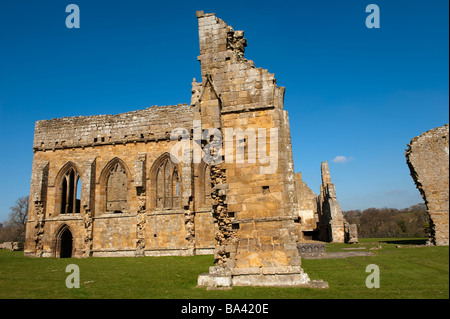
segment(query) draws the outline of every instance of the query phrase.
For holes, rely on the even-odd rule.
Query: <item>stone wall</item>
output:
[[[27,225],[25,254],[29,256],[59,256],[61,231],[68,228],[73,236],[73,257],[98,256],[169,255],[183,255],[195,253],[195,246],[199,248],[198,253],[211,253],[214,247],[214,230],[211,207],[204,199],[205,193],[193,196],[192,163],[181,163],[173,167],[177,169],[178,176],[177,197],[173,198],[174,204],[168,208],[157,208],[157,170],[169,157],[169,153],[178,140],[169,138],[171,131],[176,128],[182,128],[189,132],[192,128],[192,106],[178,105],[177,106],[153,107],[143,110],[114,115],[89,116],[38,121],[35,130],[34,153],[30,199],[30,211]],[[65,173],[71,170],[75,172],[75,180],[82,184],[74,205],[78,210],[67,213],[62,209]],[[192,213],[196,228],[186,221],[186,216]],[[194,201],[200,203],[198,216],[194,214]],[[195,182],[204,185],[206,176],[202,175]],[[112,179],[121,184],[119,188],[110,183]],[[114,169],[118,178],[111,178]]]
[[[298,206],[298,212],[301,222],[296,225],[298,229],[297,232],[299,239],[303,238],[305,235],[309,239],[313,239],[313,234],[317,233],[317,225],[318,221],[317,210],[317,196],[307,185],[302,179],[302,175],[300,172],[295,174],[295,178],[297,194]]]
[[[325,160],[321,165],[322,184],[320,188],[320,194],[318,199],[320,204],[319,207],[319,227],[320,239],[324,241],[343,243],[345,238],[344,227],[344,216],[337,199],[334,183],[331,183],[331,179],[328,164]]]
[[[164,140],[170,138],[170,133],[174,128],[181,127],[188,129],[192,128],[192,108],[186,104],[181,104],[173,106],[154,106],[141,110],[112,115],[79,116],[37,121],[35,126],[34,141],[33,146],[34,150],[42,150],[65,149],[79,147],[122,144],[149,141]]]
[[[322,183],[320,186],[320,193],[317,198],[318,210],[318,222],[317,227],[319,240],[323,241],[339,243],[358,243],[358,238],[357,229],[356,225],[350,224],[346,221],[341,208],[337,199],[336,191],[334,183],[331,182],[331,178],[328,163],[326,160],[325,162],[321,163],[321,169]]]
[[[430,217],[430,222],[432,230],[430,236],[430,243],[436,245],[449,245],[449,140],[449,124],[428,131],[417,137],[413,138],[409,144],[405,154],[407,163],[411,173],[411,175],[427,206]]]
[[[7,249],[13,251],[23,251],[24,247],[24,244],[21,242],[4,242],[0,244],[0,249]]]
[[[295,222],[298,218],[297,211],[297,200],[288,115],[283,108],[284,88],[277,86],[274,76],[264,69],[256,68],[253,62],[244,57],[247,42],[242,31],[237,31],[213,14],[197,13],[199,24],[200,54],[198,58],[201,64],[202,83],[193,82],[193,96],[191,101],[202,124],[202,128],[215,128],[227,135],[227,129],[240,128],[244,133],[261,129],[267,134],[263,137],[250,134],[236,134],[233,144],[243,144],[245,149],[255,138],[257,143],[265,144],[266,155],[277,164],[274,170],[258,157],[254,162],[247,161],[253,154],[247,152],[245,162],[228,161],[226,155],[236,155],[236,148],[231,148],[231,153],[225,154],[225,162],[217,164],[212,175],[214,210],[219,227],[216,233],[216,266],[211,268],[209,273],[199,277],[199,286],[235,285],[288,286],[308,285],[310,281],[307,274],[303,272],[296,242]]]
[[[74,255],[81,257],[86,235],[85,223],[93,222],[92,233],[92,249],[91,254],[95,256],[118,255],[133,255],[136,248],[138,217],[138,212],[144,207],[148,208],[143,218],[145,226],[146,255],[163,254],[163,249],[169,254],[174,254],[187,249],[185,222],[185,209],[182,199],[182,194],[191,183],[180,184],[180,204],[169,209],[156,209],[156,178],[152,168],[164,154],[168,154],[176,141],[163,140],[129,143],[98,145],[82,148],[58,149],[50,151],[35,151],[34,158],[35,166],[32,185],[33,204],[30,209],[27,227],[27,239],[26,252],[35,250],[36,230],[39,216],[37,207],[42,206],[45,217],[43,228],[43,255],[55,256],[55,242],[58,229],[64,225],[68,225],[74,237]],[[81,177],[81,201],[83,205],[78,213],[61,214],[61,176],[68,166],[74,167]],[[127,208],[116,213],[107,209],[107,187],[106,178],[109,169],[115,163],[121,163],[125,169],[126,177],[125,193],[121,195],[126,198]],[[199,237],[201,247],[213,248],[213,235],[203,233]],[[38,202],[40,190],[38,184],[47,185],[44,200]],[[48,173],[36,174],[42,167],[48,167]],[[210,224],[207,217],[198,218],[199,224],[205,222]],[[140,162],[138,158],[146,153],[146,162]],[[189,176],[181,176],[182,180],[190,180]],[[143,180],[136,187],[137,177]],[[142,178],[142,171],[146,172],[146,176]],[[38,182],[45,176],[44,182]],[[39,206],[33,203],[44,203]],[[207,215],[208,211],[202,213]]]

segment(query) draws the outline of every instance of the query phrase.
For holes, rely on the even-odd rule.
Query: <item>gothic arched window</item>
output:
[[[128,177],[125,169],[121,163],[118,161],[111,166],[106,179],[106,211],[113,213],[121,213],[127,210],[128,186]]]
[[[62,178],[61,191],[61,208],[60,213],[63,214],[80,213],[80,199],[81,191],[80,184],[81,186],[79,173],[71,166],[66,172]]]
[[[166,209],[179,208],[180,186],[180,179],[177,167],[175,164],[173,164],[169,157],[168,157],[163,160],[159,166],[156,171],[156,200],[155,207],[157,208]]]
[[[211,173],[210,166],[208,165],[206,165],[204,173],[204,204],[209,205],[211,205],[212,200],[211,199],[211,190],[212,192],[211,183]]]

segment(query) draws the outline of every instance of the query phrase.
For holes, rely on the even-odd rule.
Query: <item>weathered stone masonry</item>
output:
[[[288,113],[283,108],[285,88],[277,85],[273,74],[256,66],[244,57],[247,42],[242,31],[236,31],[214,15],[197,11],[199,31],[201,82],[193,80],[191,103],[161,107],[155,106],[142,110],[115,115],[85,116],[38,121],[35,128],[33,170],[25,255],[38,257],[143,256],[214,254],[217,264],[199,278],[199,284],[209,286],[234,285],[327,286],[322,282],[311,282],[302,269],[297,243],[302,242],[306,234],[317,231],[319,208],[315,195],[294,171]],[[201,132],[234,130],[232,148],[222,149],[222,145],[214,145],[211,135],[198,135],[197,128]],[[173,161],[169,153],[181,140],[191,145],[180,162]],[[247,160],[255,154],[247,148],[252,138],[265,149],[265,160],[258,158],[254,163]],[[207,154],[223,160],[216,163],[197,162],[195,150],[208,145]],[[245,162],[225,161],[226,155],[237,156],[238,146],[245,150]],[[326,184],[327,200],[331,199],[338,205],[330,184]],[[340,215],[333,215],[333,221],[340,221]],[[337,230],[345,227],[342,223],[336,223]],[[250,130],[259,133],[251,137]]]
[[[94,256],[175,255],[193,254],[193,248],[197,253],[212,253],[214,246],[214,227],[210,207],[193,207],[191,165],[188,170],[181,164],[174,165],[169,159],[170,149],[178,140],[170,141],[171,124],[190,129],[192,125],[192,108],[188,105],[153,107],[144,110],[116,115],[106,115],[37,121],[35,130],[33,171],[31,187],[31,197],[32,205],[27,226],[26,255],[60,257],[62,231],[69,231],[73,238],[73,256],[81,257]],[[185,219],[188,211],[198,209],[192,217],[198,220],[195,246],[188,237],[193,231]],[[205,182],[197,180],[198,186],[204,187]],[[81,191],[75,188],[81,184]],[[204,172],[200,177],[205,180]]]
[[[254,128],[277,129],[277,133],[269,137],[278,141],[273,145],[266,138],[266,149],[270,154],[270,148],[275,146],[278,166],[275,172],[267,172],[265,163],[231,163],[227,162],[216,165],[213,179],[215,213],[219,223],[219,228],[216,234],[217,243],[215,252],[217,264],[211,268],[209,273],[199,276],[199,285],[208,287],[257,285],[262,286],[294,286],[311,285],[308,275],[301,269],[301,261],[296,244],[295,222],[298,218],[297,202],[289,124],[287,113],[283,108],[284,87],[277,87],[275,77],[266,70],[255,67],[252,61],[245,59],[244,54],[247,43],[243,31],[236,31],[214,15],[197,12],[199,24],[200,54],[198,58],[201,63],[202,83],[193,83],[195,109],[200,112],[203,128],[216,128],[224,132],[228,128]],[[240,142],[245,145],[247,141],[244,137]]]
[[[449,245],[449,124],[428,131],[417,137],[413,138],[409,144],[405,154],[408,166],[412,177],[426,204],[430,218],[431,231],[429,243],[435,245]]]

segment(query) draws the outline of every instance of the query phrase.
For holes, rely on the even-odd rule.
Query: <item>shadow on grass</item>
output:
[[[409,239],[405,238],[406,239],[401,238],[403,239],[391,239],[393,240],[388,239],[381,241],[381,242],[389,244],[393,244],[412,245],[424,245],[427,243],[427,239],[426,238],[420,239],[422,238],[413,238]]]

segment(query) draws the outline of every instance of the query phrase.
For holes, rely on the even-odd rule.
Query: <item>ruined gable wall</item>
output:
[[[283,278],[289,278],[291,286],[307,282],[307,276],[300,268],[301,263],[296,244],[294,221],[297,217],[297,203],[288,117],[283,108],[284,88],[277,86],[273,75],[266,70],[255,67],[253,62],[244,58],[246,42],[242,31],[236,31],[214,15],[198,12],[200,44],[200,55],[197,59],[201,62],[202,84],[194,82],[192,104],[196,104],[202,116],[202,124],[206,128],[210,122],[217,123],[216,127],[225,132],[227,128],[254,129],[262,128],[267,129],[266,148],[268,155],[271,147],[276,148],[277,162],[277,170],[266,174],[260,169],[267,165],[259,162],[257,157],[256,163],[223,163],[218,166],[222,173],[220,188],[226,190],[226,200],[222,202],[217,194],[221,214],[225,208],[229,216],[222,221],[226,224],[228,218],[234,227],[230,229],[226,225],[216,234],[220,239],[216,248],[216,257],[222,270],[234,272],[233,285],[275,285],[277,272],[285,272]],[[275,147],[269,144],[269,128],[277,128]],[[203,95],[204,88],[213,90],[214,94]],[[264,277],[259,277],[263,268],[266,273]],[[230,240],[223,240],[224,236],[230,236]]]
[[[449,245],[449,138],[449,124],[445,125],[428,131],[419,136],[412,139],[405,154],[408,165],[410,169],[411,175],[427,206],[430,215],[432,226],[432,231],[430,240],[432,244],[439,245]]]

